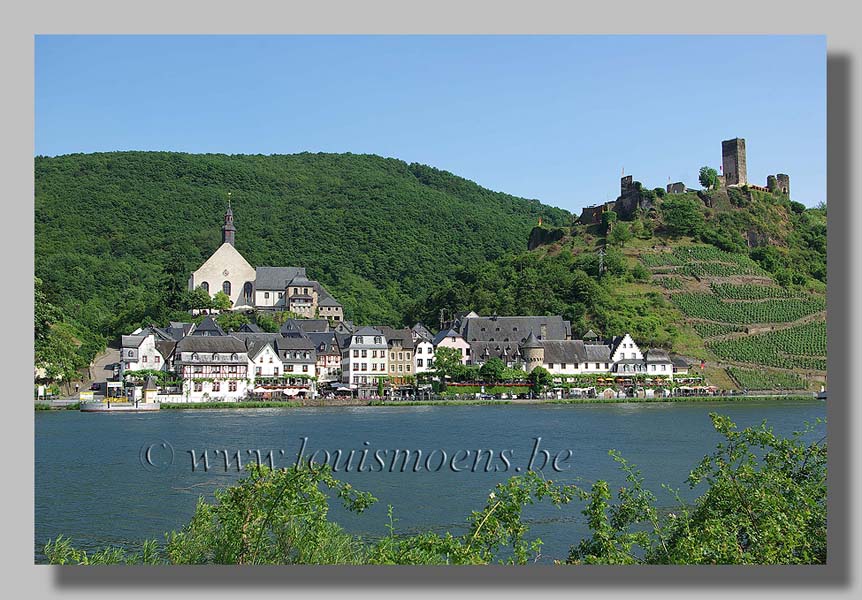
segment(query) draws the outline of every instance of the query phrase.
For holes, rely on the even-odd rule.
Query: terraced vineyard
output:
[[[743,331],[741,326],[709,322],[695,322],[693,325],[694,328],[702,338],[706,338],[724,335],[731,333]]]
[[[660,278],[656,278],[656,282],[664,288],[671,290],[678,290],[683,288],[683,283],[681,279],[677,277],[664,277]]]
[[[715,295],[723,299],[742,300],[755,300],[775,298],[788,298],[800,296],[799,292],[775,286],[753,285],[751,284],[741,285],[726,283],[711,282],[710,287]]]
[[[766,272],[754,261],[744,254],[737,254],[723,251],[711,246],[691,246],[687,247],[676,247],[670,252],[655,252],[646,254],[641,257],[642,262],[648,267],[655,268],[661,268],[659,272],[676,272],[697,277],[709,276],[714,277],[721,277],[747,275],[768,276]]]
[[[721,359],[792,369],[797,368],[826,371],[826,323],[821,321],[761,334],[753,335],[722,341],[707,343],[707,347]]]
[[[812,296],[808,298],[770,299],[760,301],[740,302],[725,302],[720,298],[712,294],[696,293],[678,293],[671,296],[672,301],[686,316],[734,324],[783,323],[795,321],[809,315],[825,310],[826,306],[825,298],[820,296]]]
[[[727,372],[737,383],[742,388],[753,390],[791,390],[804,389],[806,385],[804,380],[796,374],[769,372],[761,370],[755,370],[743,369],[735,367],[727,367]]]

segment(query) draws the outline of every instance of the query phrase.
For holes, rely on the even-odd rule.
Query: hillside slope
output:
[[[591,328],[607,336],[630,332],[644,345],[663,347],[692,359],[705,361],[705,371],[712,383],[728,388],[769,389],[817,389],[826,379],[826,207],[809,209],[786,198],[752,190],[732,189],[652,198],[654,207],[637,213],[627,222],[614,217],[598,224],[535,228],[529,236],[531,250],[457,272],[452,282],[411,308],[411,318],[432,322],[441,309],[451,311],[475,310],[482,314],[560,314],[571,320],[576,336]]]
[[[35,158],[35,269],[48,298],[83,326],[110,337],[143,320],[161,318],[170,313],[165,290],[184,286],[188,275],[218,247],[227,194],[231,191],[237,228],[236,247],[252,265],[302,265],[345,305],[347,316],[360,322],[400,323],[406,305],[445,283],[457,267],[494,259],[524,246],[528,232],[541,216],[545,223],[561,225],[570,221],[568,212],[529,200],[487,190],[472,182],[434,168],[371,155],[332,154],[262,155],[197,155],[163,152],[118,152]]]

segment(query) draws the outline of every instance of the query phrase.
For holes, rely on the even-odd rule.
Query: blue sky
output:
[[[821,36],[37,36],[35,40],[35,151],[39,155],[122,150],[168,150],[199,153],[289,154],[303,151],[370,153],[433,165],[491,188],[571,210],[617,197],[622,169],[651,188],[680,180],[695,188],[700,165],[720,166],[722,139],[746,137],[749,181],[764,185],[768,173],[789,173],[793,198],[810,206],[826,200],[826,39]]]

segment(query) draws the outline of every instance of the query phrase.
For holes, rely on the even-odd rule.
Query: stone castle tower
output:
[[[746,156],[745,140],[742,138],[734,138],[734,139],[722,141],[722,162],[723,176],[725,180],[725,185],[730,186],[742,186],[748,183],[747,177]]]
[[[539,340],[532,331],[521,346],[521,351],[525,361],[525,369],[528,373],[538,366],[542,366],[544,362],[544,348],[540,340]]]
[[[224,219],[224,224],[222,228],[222,244],[227,243],[233,246],[235,245],[235,239],[236,229],[233,220],[233,213],[229,203]]]

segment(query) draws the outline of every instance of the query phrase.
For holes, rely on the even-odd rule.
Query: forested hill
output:
[[[472,182],[430,167],[372,155],[335,154],[261,155],[199,155],[164,152],[116,152],[35,158],[35,268],[47,298],[82,328],[110,337],[137,323],[170,315],[169,290],[184,286],[189,275],[219,246],[227,195],[231,191],[237,231],[236,246],[252,265],[303,265],[344,303],[348,318],[363,322],[400,322],[408,305],[446,282],[456,269],[524,249],[528,234],[540,217],[550,225],[568,224],[570,213],[529,200],[487,190]]]

